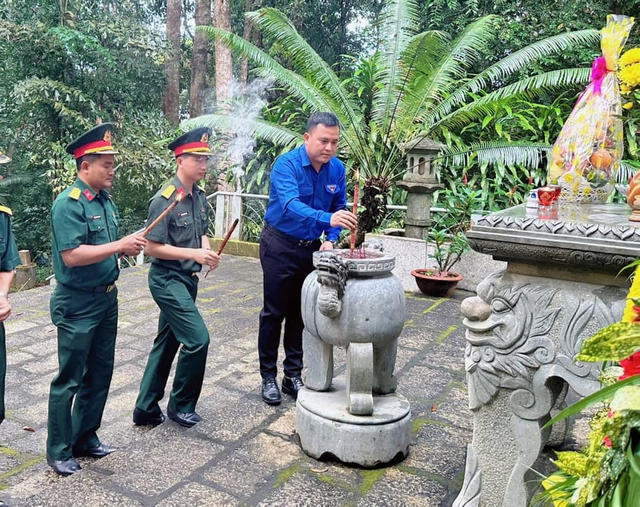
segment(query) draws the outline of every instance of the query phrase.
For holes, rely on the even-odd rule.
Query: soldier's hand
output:
[[[334,249],[334,244],[330,241],[327,241],[323,242],[320,248],[320,251],[322,251]]]
[[[196,249],[195,261],[204,266],[208,266],[210,269],[214,269],[218,267],[220,260],[220,256],[212,250],[208,249]]]
[[[12,307],[11,308],[11,304],[6,296],[2,296],[4,297],[0,297],[0,322],[3,322],[10,316]]]
[[[140,234],[132,234],[122,238],[119,242],[119,251],[123,254],[133,256],[137,256],[143,249],[147,244],[147,240]]]
[[[332,214],[330,224],[333,227],[340,226],[347,229],[355,229],[357,224],[357,217],[352,213],[343,209]]]

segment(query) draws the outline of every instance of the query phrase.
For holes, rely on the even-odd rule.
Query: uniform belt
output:
[[[297,246],[301,246],[306,247],[312,244],[317,241],[317,239],[311,240],[303,240],[287,234],[273,227],[268,224],[265,225],[265,230],[267,230],[274,235],[284,240]]]
[[[84,292],[97,293],[106,293],[110,292],[116,287],[115,283],[111,283],[113,284],[103,285],[98,286],[91,288],[81,288],[75,287],[76,290],[79,290]]]

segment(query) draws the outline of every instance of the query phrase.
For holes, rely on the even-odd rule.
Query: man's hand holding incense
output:
[[[220,260],[220,256],[213,251],[207,248],[200,248],[202,249],[197,249],[194,258],[195,261],[204,266],[208,266],[210,270],[211,269],[215,269],[218,267]]]
[[[330,222],[331,227],[341,226],[346,229],[354,229],[357,224],[357,217],[352,213],[346,210],[341,210],[332,214]]]
[[[119,252],[125,255],[136,256],[140,253],[147,244],[147,240],[140,234],[132,234],[122,238],[119,242]]]

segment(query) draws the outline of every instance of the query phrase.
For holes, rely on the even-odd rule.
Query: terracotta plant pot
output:
[[[463,278],[462,276],[454,273],[449,273],[448,276],[434,276],[426,273],[433,273],[433,270],[429,269],[418,269],[411,272],[415,279],[419,289],[423,293],[430,296],[441,297],[446,297],[454,290],[457,285]]]

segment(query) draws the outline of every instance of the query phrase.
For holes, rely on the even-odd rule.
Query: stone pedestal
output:
[[[346,405],[347,395],[345,381],[341,379],[334,379],[332,388],[325,392],[319,392],[304,388],[298,395],[296,418],[296,430],[299,435],[302,448],[311,456],[318,459],[331,456],[345,463],[352,463],[367,467],[372,467],[406,457],[411,437],[410,403],[401,395],[395,393],[374,396],[374,413],[369,416],[358,416],[350,413]]]
[[[468,446],[466,471],[462,490],[453,505],[457,507],[510,507],[527,505],[541,477],[531,470],[538,455],[549,439],[550,431],[540,429],[554,415],[565,406],[565,397],[569,387],[583,397],[598,389],[599,364],[576,362],[575,358],[584,340],[602,328],[620,319],[625,304],[628,282],[625,275],[618,276],[619,270],[640,256],[640,228],[628,221],[629,209],[627,205],[600,205],[590,204],[531,213],[522,205],[480,219],[467,234],[472,249],[508,263],[506,269],[488,276],[477,286],[477,296],[464,300],[461,306],[467,341],[465,356],[470,407],[474,416],[473,442]],[[562,443],[565,424],[555,428],[555,443]]]
[[[365,258],[349,258],[349,250],[315,253],[314,262],[317,270],[308,276],[302,288],[302,314],[305,327],[303,334],[304,364],[302,375],[306,387],[298,394],[296,426],[303,450],[315,458],[331,455],[344,462],[371,468],[407,455],[411,426],[409,404],[405,398],[395,393],[396,383],[394,372],[398,337],[402,330],[405,314],[405,300],[401,283],[390,273],[395,266],[393,257],[370,250]],[[347,352],[346,380],[333,379],[333,346],[345,347]]]

